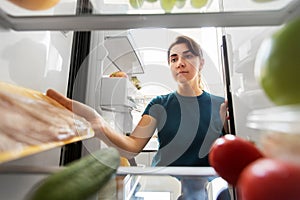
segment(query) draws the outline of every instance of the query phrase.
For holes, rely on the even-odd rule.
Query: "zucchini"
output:
[[[110,147],[101,149],[86,156],[78,160],[74,161],[61,170],[51,175],[44,179],[36,189],[32,193],[29,199],[34,200],[84,200],[88,198],[94,194],[98,191],[114,176],[116,171],[120,164],[120,156],[118,152],[115,148]]]

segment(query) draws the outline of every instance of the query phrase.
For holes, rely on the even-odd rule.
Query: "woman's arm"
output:
[[[90,122],[92,127],[95,132],[95,136],[99,138],[109,146],[117,148],[122,156],[129,158],[133,157],[141,151],[148,142],[152,136],[155,130],[156,124],[156,120],[149,115],[144,115],[139,122],[132,133],[128,136],[119,133],[110,127],[108,123],[104,120],[102,116],[97,113],[94,109],[84,104],[74,100],[68,98],[63,95],[52,89],[49,89],[46,94],[51,98],[55,100],[62,105],[76,114],[83,117]]]

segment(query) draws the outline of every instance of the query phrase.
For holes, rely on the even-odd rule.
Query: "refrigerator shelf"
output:
[[[204,26],[224,27],[278,25],[282,24],[291,18],[299,15],[300,2],[298,0],[280,1],[274,1],[269,4],[260,4],[248,1],[249,6],[233,1],[226,5],[226,1],[224,8],[218,4],[215,9],[209,9],[205,11],[198,9],[175,11],[170,13],[166,13],[161,9],[154,9],[149,11],[141,9],[122,9],[118,10],[118,5],[103,3],[103,8],[109,10],[100,12],[94,7],[85,9],[93,9],[92,13],[82,15],[78,15],[75,11],[76,5],[76,1],[66,3],[61,0],[62,3],[57,6],[54,10],[47,10],[44,12],[31,12],[20,8],[16,9],[5,1],[0,3],[0,27],[19,31],[40,30],[75,30],[79,31],[102,30],[117,30],[150,27],[181,28],[196,28]],[[67,10],[67,12],[61,12],[61,10]],[[235,5],[244,5],[236,7]]]
[[[75,137],[69,140],[56,142],[50,142],[45,144],[30,146],[25,146],[19,149],[18,149],[11,151],[0,152],[0,164],[6,162],[10,161],[24,157],[38,153],[54,148],[62,146],[68,144],[94,137],[94,133],[92,129],[88,130],[90,131],[87,131],[86,135]]]

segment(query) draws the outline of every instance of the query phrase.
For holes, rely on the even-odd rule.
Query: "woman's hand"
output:
[[[74,100],[68,98],[56,91],[52,89],[48,89],[46,93],[47,96],[53,99],[71,111],[80,116],[85,118],[85,119],[91,123],[93,129],[94,129],[96,136],[100,137],[100,133],[104,131],[103,130],[106,125],[106,123],[104,119],[92,108],[84,104]]]
[[[225,99],[224,103],[221,104],[220,109],[220,117],[222,121],[224,130],[227,133],[229,133],[228,125],[227,121],[229,118],[228,114],[227,116],[228,108],[228,101],[226,100]]]
[[[49,97],[55,100],[62,105],[79,116],[83,117],[90,122],[93,129],[95,133],[95,136],[101,140],[109,146],[112,146],[118,149],[122,156],[127,158],[131,158],[141,151],[147,143],[151,137],[155,129],[154,121],[150,119],[150,116],[144,116],[142,121],[139,123],[140,125],[136,127],[132,136],[127,136],[118,133],[113,129],[109,125],[103,118],[103,117],[99,114],[92,108],[84,104],[66,97],[53,89],[49,89],[46,94]]]

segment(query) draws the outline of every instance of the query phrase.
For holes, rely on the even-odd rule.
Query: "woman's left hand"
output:
[[[220,117],[222,121],[224,130],[227,133],[229,133],[227,120],[229,120],[229,116],[227,115],[228,109],[228,101],[226,100],[225,99],[224,103],[221,104],[220,109]]]

